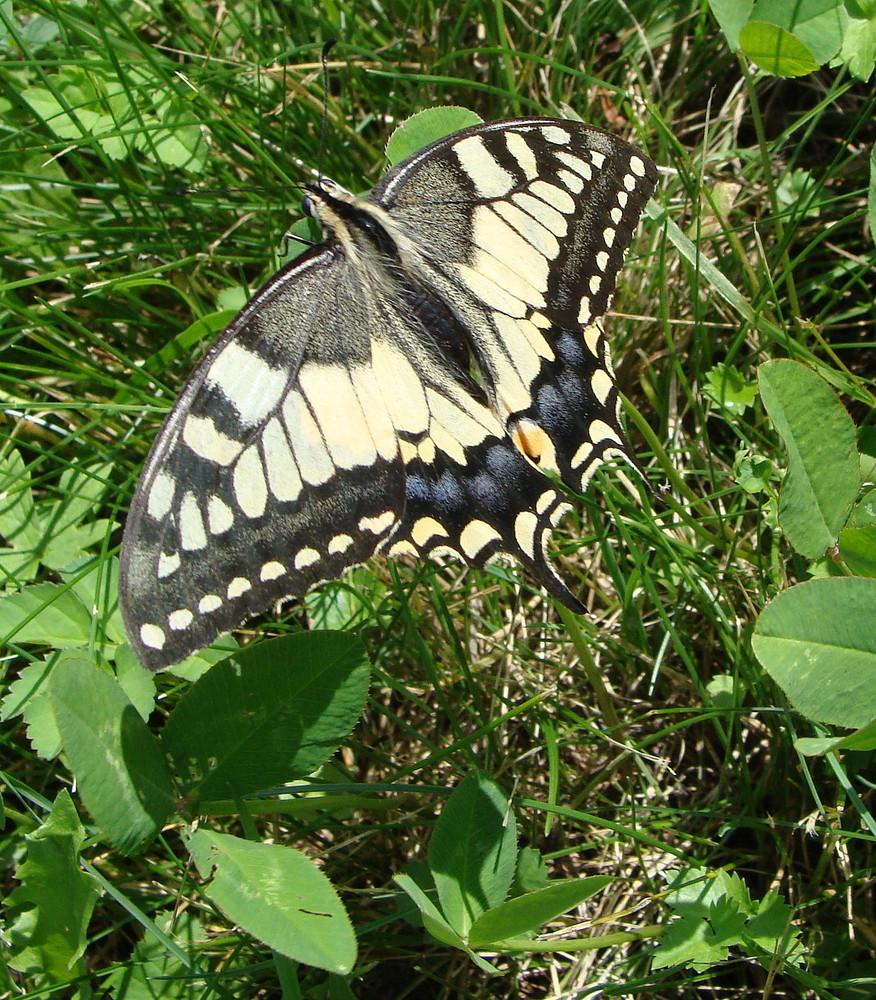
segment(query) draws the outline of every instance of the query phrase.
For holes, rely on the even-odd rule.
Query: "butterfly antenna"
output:
[[[337,43],[337,39],[330,39],[323,46],[321,55],[323,94],[323,104],[318,155],[318,175],[321,180],[323,176],[321,169],[326,145],[328,110],[329,78],[328,56],[331,50]]]

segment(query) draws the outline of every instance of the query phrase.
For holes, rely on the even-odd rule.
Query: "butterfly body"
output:
[[[569,506],[544,472],[581,491],[598,463],[613,453],[631,457],[618,424],[618,398],[600,318],[608,307],[622,259],[656,176],[652,162],[622,140],[580,123],[534,118],[479,125],[440,140],[393,169],[364,199],[323,178],[308,185],[303,206],[322,226],[326,240],[283,268],[255,295],[197,367],[155,442],[130,510],[123,546],[120,592],[128,636],[141,662],[155,670],[176,662],[251,615],[377,554],[455,555],[477,566],[500,554],[512,554],[553,594],[576,611],[582,608],[544,555],[550,531]]]

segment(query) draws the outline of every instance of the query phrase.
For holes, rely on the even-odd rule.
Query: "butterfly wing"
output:
[[[180,660],[247,617],[369,558],[398,524],[404,509],[404,475],[394,418],[405,431],[411,407],[391,404],[398,386],[398,370],[389,371],[389,358],[375,355],[369,331],[373,318],[350,271],[336,248],[313,251],[278,273],[238,316],[195,370],[150,453],[128,516],[122,548],[120,602],[128,636],[139,659],[154,670]]]
[[[379,552],[458,555],[477,566],[502,553],[514,554],[553,594],[577,611],[582,607],[546,560],[549,530],[569,507],[540,469],[549,469],[580,489],[596,464],[613,451],[629,456],[617,419],[617,393],[598,320],[607,307],[636,220],[653,185],[653,165],[626,143],[583,125],[534,118],[474,127],[435,144],[392,171],[367,199],[358,199],[327,181],[310,186],[310,205],[331,237],[278,273],[237,317],[194,372],[152,449],[130,510],[122,548],[120,601],[130,642],[141,661],[154,670],[174,663],[250,616]]]
[[[641,152],[619,138],[582,123],[544,119],[521,119],[471,127],[431,145],[389,173],[371,194],[415,244],[430,279],[470,333],[470,346],[489,392],[491,405],[510,439],[538,466],[556,473],[573,489],[582,490],[598,464],[612,454],[622,455],[638,468],[618,421],[619,400],[607,343],[599,321],[610,305],[617,277],[640,215],[656,181],[656,167]]]

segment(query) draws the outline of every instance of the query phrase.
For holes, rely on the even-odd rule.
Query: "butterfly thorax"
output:
[[[358,197],[327,177],[307,184],[302,206],[305,213],[319,222],[328,243],[334,241],[340,244],[352,264],[357,267],[366,267],[372,280],[374,271],[381,263],[395,265],[399,259],[398,234],[393,231],[397,229],[388,213],[373,201]]]

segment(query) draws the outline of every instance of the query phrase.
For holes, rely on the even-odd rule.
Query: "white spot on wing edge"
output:
[[[414,543],[421,548],[425,547],[433,537],[449,537],[447,530],[433,517],[426,516],[418,519],[413,525],[410,533]]]
[[[249,580],[243,577],[234,577],[227,587],[227,599],[234,599],[241,596],[252,588]]]
[[[548,142],[557,145],[567,145],[570,141],[570,133],[559,126],[544,126],[538,130]]]
[[[199,457],[222,466],[228,466],[239,455],[243,447],[242,443],[224,434],[217,429],[213,420],[209,417],[189,414],[183,423],[182,438],[186,445]]]
[[[396,520],[396,513],[390,509],[380,514],[370,517],[364,517],[359,520],[358,525],[359,530],[364,531],[368,531],[374,535],[382,534],[392,526]]]
[[[207,503],[207,520],[210,533],[214,535],[219,535],[230,529],[234,522],[234,516],[230,507],[217,496],[210,496]]]
[[[181,560],[178,553],[169,554],[162,552],[159,557],[157,572],[158,577],[162,579],[174,573],[181,566]]]
[[[302,481],[283,425],[278,418],[274,417],[269,420],[264,429],[261,442],[269,487],[274,497],[282,502],[291,502],[298,498],[302,488]]]
[[[608,372],[604,369],[597,369],[593,374],[591,378],[591,387],[594,394],[601,404],[605,404],[612,391],[614,384],[612,379]]]
[[[141,626],[140,631],[140,638],[143,645],[149,648],[157,650],[161,650],[165,644],[166,636],[165,631],[155,624],[148,623]]]
[[[179,512],[179,534],[181,547],[187,551],[194,551],[202,549],[206,546],[207,540],[205,527],[201,510],[195,495],[191,492],[186,492],[182,499]]]
[[[339,534],[331,538],[327,546],[327,552],[331,555],[342,554],[352,546],[354,541],[350,535],[346,534]]]
[[[516,161],[528,180],[531,180],[538,176],[539,170],[533,149],[521,133],[511,130],[504,134],[505,142],[509,153]]]
[[[577,207],[575,201],[567,191],[556,185],[543,180],[537,180],[530,185],[529,190],[533,194],[565,215],[572,215]]]
[[[302,570],[318,562],[320,558],[320,553],[313,548],[305,547],[298,551],[295,556],[293,564],[295,569]]]
[[[187,628],[193,620],[194,616],[190,610],[182,608],[174,611],[168,616],[168,624],[172,631],[181,631]]]
[[[198,605],[198,611],[202,614],[208,614],[220,608],[223,603],[222,599],[216,594],[207,594],[202,597]]]
[[[267,582],[278,578],[286,573],[286,568],[284,564],[273,560],[264,563],[261,568],[260,573],[260,581]]]

